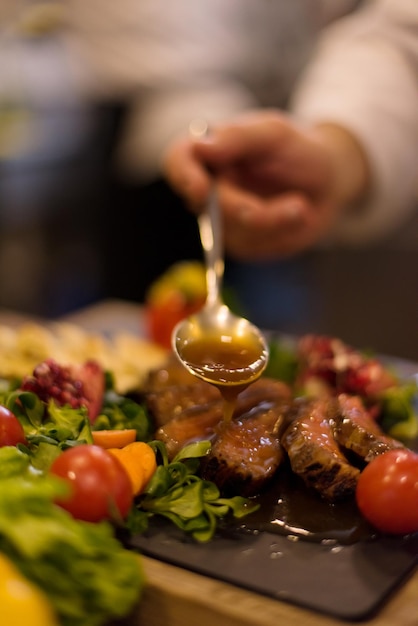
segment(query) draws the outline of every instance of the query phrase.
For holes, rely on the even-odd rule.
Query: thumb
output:
[[[243,159],[251,160],[281,148],[292,133],[292,128],[287,118],[278,112],[274,111],[244,113],[233,122],[216,126],[204,137],[194,140],[193,149],[195,156],[209,167],[214,169],[226,167]]]

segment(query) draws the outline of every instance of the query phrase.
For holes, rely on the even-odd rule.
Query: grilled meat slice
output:
[[[287,452],[292,470],[301,477],[307,486],[314,489],[324,498],[330,501],[337,501],[353,495],[357,482],[360,470],[349,463],[343,454],[334,438],[330,421],[336,419],[338,412],[338,403],[333,399],[302,400],[296,399],[288,415],[290,421],[281,438],[282,445]]]
[[[223,405],[220,400],[204,406],[198,405],[185,409],[177,418],[173,419],[156,430],[155,438],[165,443],[167,449],[167,453],[170,460],[187,444],[196,441],[211,440],[215,436],[216,428],[223,418]]]
[[[192,384],[174,385],[163,387],[157,390],[146,393],[144,399],[147,408],[157,427],[161,427],[173,419],[182,416],[194,407],[200,407],[203,409],[216,403],[221,407],[222,401],[219,390],[214,386],[203,381],[194,380]]]
[[[153,414],[155,420],[161,424],[155,433],[156,438],[165,442],[170,457],[174,456],[183,446],[190,442],[207,439],[211,440],[214,437],[217,425],[223,420],[223,403],[219,391],[213,386],[216,397],[209,401],[209,394],[206,399],[203,392],[199,395],[200,384],[197,380],[194,386],[184,386],[178,388],[178,396],[173,392],[167,393],[166,398],[167,402],[164,406],[164,419],[161,415]],[[255,382],[238,396],[234,416],[241,415],[259,406],[267,410],[275,402],[289,401],[291,392],[288,386],[281,382],[271,379],[261,379]],[[168,403],[169,398],[174,400],[171,410]],[[168,419],[171,411],[172,411],[172,419]]]
[[[144,384],[145,393],[160,390],[168,387],[177,386],[189,385],[196,382],[196,377],[191,374],[173,354],[170,354],[165,365],[149,372],[147,379]]]
[[[179,417],[183,417],[183,413],[195,406],[205,407],[217,401],[222,402],[219,390],[213,385],[198,379],[191,374],[177,361],[170,360],[165,367],[154,371],[150,374],[144,396],[144,401],[151,416],[154,420],[156,427],[162,426],[172,419]],[[237,406],[238,411],[242,413],[263,400],[270,401],[274,399],[290,398],[291,394],[290,386],[276,380],[266,378],[257,380],[240,394]]]
[[[234,418],[228,423],[223,422],[219,427],[218,431],[208,455],[203,462],[202,473],[203,477],[214,482],[223,494],[228,495],[238,493],[247,497],[253,496],[261,492],[272,479],[285,457],[277,431],[280,427],[285,404],[281,401],[269,403],[263,403],[248,412]]]
[[[383,433],[378,425],[365,408],[361,398],[356,396],[350,396],[346,394],[339,394],[338,399],[339,411],[331,420],[331,425],[334,436],[337,442],[344,448],[353,452],[367,463],[380,454],[389,450],[396,448],[402,448],[405,446],[400,442]]]
[[[261,378],[256,381],[239,394],[234,415],[242,415],[257,406],[264,404],[269,405],[276,402],[280,403],[284,402],[289,403],[292,396],[291,388],[286,384],[278,380],[265,377],[267,378]]]

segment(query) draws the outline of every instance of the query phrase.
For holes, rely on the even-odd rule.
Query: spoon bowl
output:
[[[258,378],[266,367],[268,360],[268,348],[265,340],[260,330],[244,318],[234,315],[224,303],[217,307],[204,306],[202,310],[179,323],[173,331],[173,348],[177,356],[186,368],[193,374],[201,379],[221,387],[238,387],[243,388]]]

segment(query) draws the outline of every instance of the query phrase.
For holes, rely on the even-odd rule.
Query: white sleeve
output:
[[[232,81],[218,81],[200,88],[176,87],[172,85],[161,86],[157,93],[151,93],[140,99],[137,107],[131,107],[117,149],[116,160],[118,167],[125,177],[145,181],[154,179],[161,170],[161,159],[167,145],[177,136],[186,134],[191,121],[197,118],[208,120],[212,124],[224,120],[238,112],[255,106],[255,102],[248,91],[241,85]]]
[[[308,123],[333,122],[350,130],[359,140],[367,153],[373,176],[372,190],[363,206],[346,213],[334,231],[332,238],[333,242],[357,245],[368,244],[388,236],[406,222],[417,206],[418,176],[418,0],[375,0],[354,15],[344,19],[329,28],[321,40],[315,56],[301,79],[293,99],[291,110]]]
[[[73,52],[71,58],[79,60],[78,66],[85,74],[85,96],[98,99],[119,98],[130,105],[125,131],[120,139],[119,163],[134,176],[151,177],[159,172],[160,156],[169,141],[178,133],[187,131],[188,124],[195,116],[204,116],[211,122],[229,119],[245,109],[263,106],[283,106],[323,24],[350,10],[357,0],[229,0],[67,0],[70,28],[68,40]]]

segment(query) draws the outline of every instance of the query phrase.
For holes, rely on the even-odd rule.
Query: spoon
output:
[[[260,377],[267,365],[269,354],[267,342],[261,331],[247,320],[234,314],[222,300],[221,291],[224,269],[221,219],[216,190],[212,188],[205,212],[198,217],[199,232],[205,257],[206,267],[207,298],[204,306],[199,312],[179,322],[174,329],[172,335],[172,347],[180,362],[195,376],[218,387],[229,407],[227,413],[232,415],[235,398],[246,387]]]

